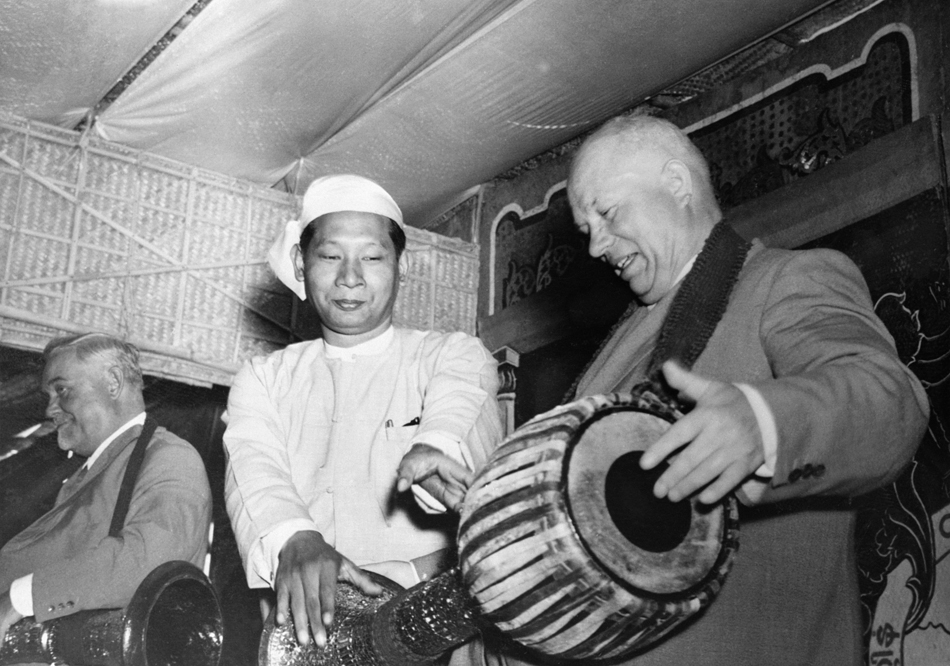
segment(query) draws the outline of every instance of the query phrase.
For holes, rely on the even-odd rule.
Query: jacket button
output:
[[[802,471],[802,478],[808,478],[813,475],[814,469],[812,465],[809,463],[803,466]]]
[[[802,470],[797,468],[791,471],[788,476],[789,482],[794,483],[798,481],[802,476]]]
[[[67,608],[71,608],[75,605],[73,601],[71,600],[66,602],[66,606]]]
[[[49,614],[50,613],[53,613],[56,609],[55,610],[55,606],[51,605],[48,609]]]
[[[825,467],[822,463],[815,466],[813,473],[816,478],[823,476],[825,472]]]

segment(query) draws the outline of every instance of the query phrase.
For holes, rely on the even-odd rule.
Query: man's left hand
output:
[[[669,467],[660,477],[654,487],[654,493],[658,498],[667,497],[675,503],[701,489],[699,501],[709,504],[715,503],[738,486],[764,463],[764,455],[761,434],[752,408],[741,391],[733,385],[706,378],[686,370],[674,362],[667,361],[663,367],[664,374],[671,387],[679,391],[680,399],[696,405],[642,454],[641,468],[650,469],[674,455]]]
[[[417,443],[405,454],[397,470],[397,490],[402,493],[414,484],[418,484],[449,509],[455,510],[460,504],[473,478],[472,472],[462,465],[434,447],[425,444]]]
[[[0,594],[0,644],[2,644],[7,632],[11,626],[20,620],[24,617],[13,608],[9,590]]]

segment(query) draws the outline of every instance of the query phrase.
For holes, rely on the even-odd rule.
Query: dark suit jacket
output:
[[[134,426],[111,443],[76,487],[63,487],[53,508],[8,542],[0,551],[0,591],[8,590],[13,580],[33,572],[33,601],[36,620],[44,621],[83,610],[126,607],[139,583],[157,566],[170,560],[186,560],[200,567],[204,563],[211,512],[211,493],[201,457],[190,444],[159,427],[149,443],[135,487],[123,531],[117,539],[107,536],[121,481],[141,426]]]
[[[759,391],[775,415],[778,433],[778,455],[773,478],[767,482],[752,481],[743,486],[738,554],[723,589],[707,611],[684,628],[630,662],[639,666],[656,664],[843,665],[861,663],[861,632],[853,538],[854,516],[845,499],[871,490],[894,479],[910,460],[925,429],[929,409],[924,389],[897,357],[892,338],[874,313],[865,283],[856,266],[842,254],[827,250],[801,252],[767,249],[755,243],[727,307],[727,311],[693,370],[723,381],[749,384]],[[669,294],[650,311],[643,308],[621,326],[580,383],[578,396],[628,390],[641,381],[674,293]]]

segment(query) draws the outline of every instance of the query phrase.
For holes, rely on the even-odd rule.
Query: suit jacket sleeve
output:
[[[929,406],[922,386],[897,356],[893,339],[876,315],[860,270],[846,256],[828,249],[790,253],[772,274],[762,312],[759,336],[772,369],[773,379],[753,383],[771,408],[778,428],[778,455],[773,479],[758,490],[759,501],[771,501],[805,495],[855,496],[891,482],[909,462],[926,428]]]
[[[42,621],[81,610],[126,607],[139,583],[155,568],[168,561],[183,560],[200,565],[207,549],[208,528],[211,517],[211,494],[204,466],[199,454],[187,443],[160,429],[153,438],[147,450],[134,490],[124,529],[117,538],[106,536],[71,557],[40,568],[34,572],[33,587],[34,614],[37,620]],[[111,515],[103,517],[105,533],[111,520]]]

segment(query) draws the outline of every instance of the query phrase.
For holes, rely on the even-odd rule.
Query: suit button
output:
[[[55,611],[56,609],[54,605],[52,605],[48,608],[48,612],[51,613]]]
[[[810,464],[805,464],[802,469],[802,479],[808,478],[812,476],[814,472],[814,467]]]
[[[61,603],[58,604],[58,608],[59,610],[63,610],[65,608],[65,604],[61,602]]]
[[[328,487],[326,491],[328,494],[332,494],[333,493],[333,489],[332,487]]]
[[[822,477],[825,472],[825,467],[822,463],[815,466],[813,473],[816,478]]]
[[[66,606],[67,608],[71,608],[75,605],[73,601],[69,600],[71,601],[66,602]]]
[[[802,470],[797,468],[791,471],[788,476],[789,482],[794,483],[798,481],[802,476]]]

